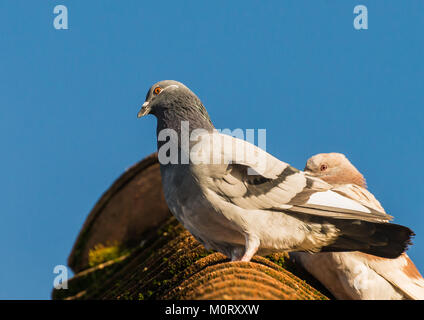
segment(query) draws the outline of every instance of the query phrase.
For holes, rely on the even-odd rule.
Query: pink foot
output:
[[[260,242],[257,238],[253,237],[246,237],[246,250],[243,256],[240,261],[249,262],[253,257],[256,253],[259,247]]]

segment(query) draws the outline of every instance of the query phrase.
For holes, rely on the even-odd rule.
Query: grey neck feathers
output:
[[[157,119],[157,136],[163,129],[172,129],[178,134],[178,146],[181,147],[181,141],[182,123],[187,121],[189,135],[196,129],[202,129],[212,133],[214,127],[205,108],[199,99],[195,96],[179,95],[175,95],[171,99],[167,99],[163,105],[156,109],[155,115]],[[158,141],[158,148],[166,142],[167,141]]]

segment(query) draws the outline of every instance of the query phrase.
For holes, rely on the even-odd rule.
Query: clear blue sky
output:
[[[138,121],[136,115],[148,89],[154,82],[165,79],[179,80],[189,86],[201,98],[217,128],[267,128],[267,151],[301,169],[308,157],[319,152],[343,152],[365,174],[371,191],[379,198],[387,211],[396,217],[395,222],[412,227],[417,235],[409,254],[423,274],[424,270],[424,172],[423,168],[424,76],[424,4],[423,0],[393,1],[244,1],[214,1],[62,0],[52,1],[4,0],[0,3],[0,142],[1,149],[0,222],[0,298],[50,298],[55,265],[64,264],[84,219],[100,196],[125,169],[155,150],[155,119],[151,116]],[[358,4],[368,5],[369,30],[356,31],[353,27],[353,7]],[[53,29],[53,7],[59,4],[66,5],[69,11],[69,30]]]

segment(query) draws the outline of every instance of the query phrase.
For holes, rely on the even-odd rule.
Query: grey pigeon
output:
[[[235,261],[249,261],[255,254],[264,255],[275,252],[305,251],[309,252],[332,251],[360,251],[382,257],[393,258],[399,256],[408,246],[413,233],[409,228],[394,224],[381,222],[390,219],[390,215],[374,210],[331,190],[332,186],[320,179],[307,174],[277,159],[263,150],[243,140],[219,133],[214,127],[205,108],[198,97],[182,83],[170,80],[155,83],[149,90],[138,117],[151,114],[157,118],[158,151],[165,199],[171,211],[189,232],[208,249],[217,250]]]

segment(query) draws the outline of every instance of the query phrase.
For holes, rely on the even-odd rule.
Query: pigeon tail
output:
[[[322,248],[321,251],[326,252],[358,251],[380,257],[393,259],[398,257],[407,250],[408,246],[412,244],[411,238],[415,235],[413,231],[407,227],[395,224],[383,222],[379,223],[355,220],[339,220],[335,219],[331,222],[338,228],[342,230],[342,234],[331,244]]]

